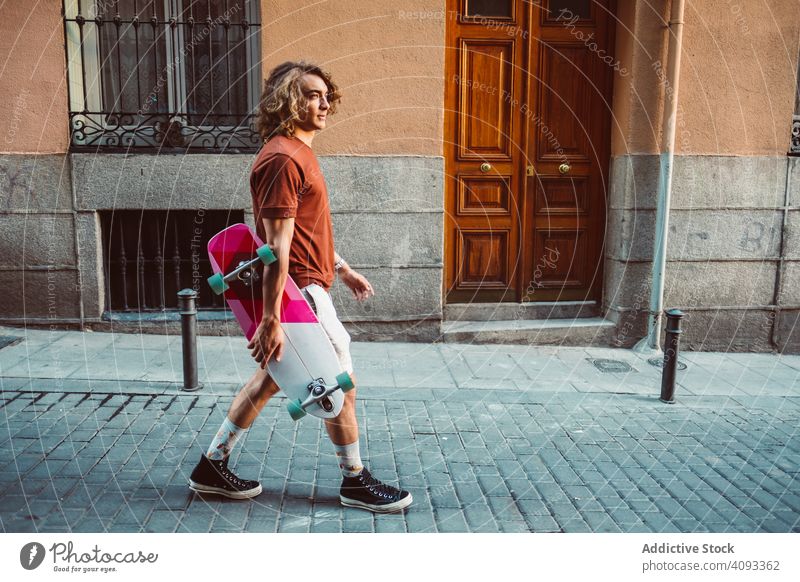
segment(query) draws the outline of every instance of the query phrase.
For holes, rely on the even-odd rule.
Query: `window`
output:
[[[504,18],[510,20],[513,16],[513,2],[506,0],[497,1],[495,0],[467,0],[465,14],[470,17]]]
[[[233,151],[258,149],[261,141],[254,127],[254,113],[260,94],[260,27],[257,0],[64,0],[64,19],[69,89],[71,143],[73,149],[184,148],[188,151]]]
[[[197,307],[223,309],[225,305],[223,297],[213,294],[205,279],[212,273],[206,249],[208,240],[216,233],[232,224],[244,222],[244,212],[240,210],[170,210],[113,210],[100,212],[103,247],[103,264],[106,289],[106,312],[113,313],[161,311],[177,308],[177,291],[191,287],[199,293]]]

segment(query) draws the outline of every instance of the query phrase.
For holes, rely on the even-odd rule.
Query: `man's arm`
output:
[[[374,291],[371,285],[365,277],[351,268],[340,256],[337,252],[334,252],[335,267],[337,273],[344,284],[350,289],[354,296],[359,301],[363,301],[374,295]]]
[[[252,356],[260,365],[262,369],[266,367],[268,361],[274,355],[279,362],[283,353],[283,333],[280,323],[281,299],[288,274],[289,252],[294,230],[295,218],[276,219],[262,218],[265,235],[265,243],[269,245],[278,260],[268,266],[264,265],[262,282],[263,318],[248,346]]]

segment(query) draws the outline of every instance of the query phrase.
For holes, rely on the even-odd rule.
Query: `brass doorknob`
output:
[[[490,171],[491,169],[491,164],[485,162],[481,164],[480,168],[481,172],[486,173]]]
[[[567,163],[562,163],[559,167],[558,169],[561,174],[565,174],[569,172],[571,168],[571,166]]]

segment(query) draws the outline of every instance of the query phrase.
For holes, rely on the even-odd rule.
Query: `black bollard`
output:
[[[682,332],[681,327],[681,320],[684,315],[684,313],[677,309],[671,309],[664,312],[667,318],[664,352],[664,360],[662,370],[662,382],[660,400],[667,403],[674,403],[675,381],[679,350],[679,337]]]
[[[183,365],[184,384],[182,390],[191,392],[199,390],[202,386],[198,381],[197,349],[196,342],[196,319],[197,313],[196,306],[197,292],[192,289],[183,289],[177,293],[181,318]]]

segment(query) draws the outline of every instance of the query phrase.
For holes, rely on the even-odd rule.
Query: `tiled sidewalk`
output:
[[[194,394],[180,392],[180,338],[99,334],[29,332],[21,343],[0,349],[0,521],[5,532],[126,531],[410,531],[535,531],[656,531],[661,532],[800,531],[800,433],[800,358],[750,354],[684,354],[689,368],[679,373],[675,405],[659,402],[660,372],[635,353],[620,350],[424,344],[355,344],[354,357],[359,386],[362,458],[379,478],[398,481],[413,492],[415,503],[403,514],[378,516],[338,505],[339,473],[321,423],[312,417],[292,423],[279,397],[267,407],[235,451],[230,465],[245,478],[260,478],[265,492],[245,502],[192,494],[186,486],[189,473],[222,420],[238,384],[253,369],[239,338],[200,338],[203,390]],[[628,374],[601,374],[588,359],[611,358],[633,366]],[[26,333],[5,328],[3,335]]]

